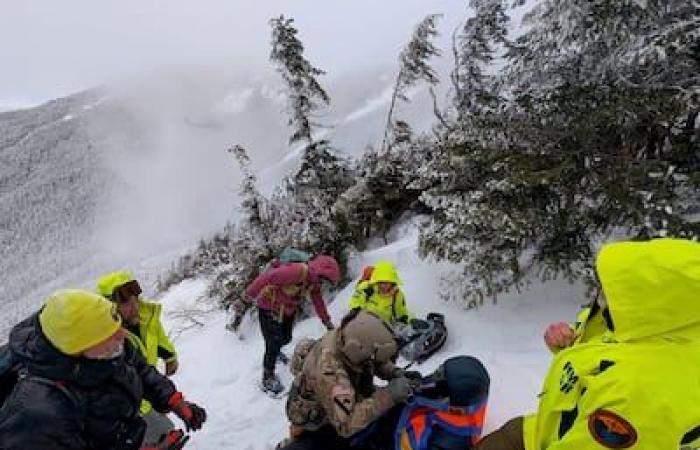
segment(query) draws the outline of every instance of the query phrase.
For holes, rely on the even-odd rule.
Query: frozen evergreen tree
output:
[[[312,134],[312,129],[316,124],[313,120],[313,114],[321,107],[328,104],[330,100],[326,92],[317,81],[317,77],[325,72],[313,66],[304,56],[304,46],[297,36],[298,31],[293,24],[293,19],[280,16],[271,20],[270,24],[272,28],[272,49],[270,55],[270,60],[277,65],[277,69],[287,86],[289,120],[288,124],[294,129],[290,139],[290,143],[303,141],[309,144],[313,141]]]
[[[630,236],[700,235],[700,228],[685,215],[700,165],[698,142],[698,10],[685,2],[596,1],[582,3],[543,0],[526,17],[526,32],[511,46],[504,61],[477,58],[481,71],[458,70],[454,73],[490,75],[493,79],[475,76],[467,83],[477,89],[463,92],[465,100],[456,99],[461,111],[460,126],[446,132],[429,175],[441,183],[422,197],[435,213],[421,236],[421,248],[426,255],[464,264],[465,294],[473,300],[492,295],[519,284],[531,267],[545,278],[561,275],[575,279],[589,273],[596,242],[613,232],[626,231]],[[468,93],[480,91],[485,85],[487,96],[470,97]],[[473,31],[480,28],[478,21],[471,24]]]
[[[407,90],[420,81],[424,81],[432,85],[438,84],[439,79],[435,71],[429,63],[430,58],[441,55],[439,49],[432,43],[432,39],[438,35],[436,23],[441,14],[432,14],[425,17],[416,27],[410,40],[399,56],[400,65],[392,95],[381,149],[385,151],[392,146],[392,133],[398,132],[394,140],[401,137],[401,130],[394,121],[393,116],[397,100],[408,102]]]
[[[280,223],[287,224],[287,230],[280,230],[287,234],[291,231],[295,233],[292,238],[295,245],[314,252],[325,251],[338,256],[342,250],[344,240],[338,232],[332,207],[337,197],[353,183],[348,161],[341,157],[327,140],[314,140],[312,128],[316,124],[311,117],[321,106],[329,104],[330,98],[315,77],[325,73],[311,64],[304,56],[304,46],[297,36],[298,31],[293,27],[293,20],[281,16],[272,20],[272,48],[270,60],[278,66],[278,70],[286,84],[289,101],[289,124],[294,128],[290,143],[303,142],[304,146],[299,169],[285,181],[284,191],[277,194],[275,200],[276,213],[280,215]]]
[[[493,108],[497,97],[496,86],[497,74],[492,66],[493,61],[497,58],[503,44],[507,42],[507,27],[509,20],[503,0],[470,0],[469,4],[474,13],[465,23],[463,27],[455,33],[453,47],[455,66],[451,74],[451,80],[454,91],[453,101],[457,124],[463,126],[466,120],[472,120],[471,126],[479,126],[478,120],[486,109]]]
[[[244,221],[248,227],[264,241],[269,241],[271,233],[268,212],[268,203],[264,196],[260,193],[256,185],[257,180],[250,167],[250,159],[245,149],[241,145],[236,145],[228,150],[236,160],[241,171],[242,179],[239,193],[241,198],[241,212],[243,213]]]
[[[287,184],[287,191],[297,208],[297,216],[303,217],[304,229],[303,235],[305,242],[304,247],[333,254],[340,255],[347,243],[345,238],[338,228],[339,224],[333,208],[337,198],[354,183],[353,174],[348,161],[337,154],[328,141],[322,140],[310,144],[305,148],[300,167]]]

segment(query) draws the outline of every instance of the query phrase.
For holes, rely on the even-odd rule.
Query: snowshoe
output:
[[[421,363],[427,359],[444,345],[448,333],[444,321],[444,315],[437,313],[429,313],[425,320],[419,319],[412,320],[411,324],[398,331],[400,346],[400,354],[407,360],[413,362]]]
[[[261,389],[264,393],[273,398],[280,398],[284,396],[285,389],[279,378],[275,374],[263,378],[261,385]]]

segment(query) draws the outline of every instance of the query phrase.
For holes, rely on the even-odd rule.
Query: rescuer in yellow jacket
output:
[[[574,340],[557,351],[544,382],[537,412],[524,418],[516,418],[482,440],[477,450],[594,450],[607,449],[668,450],[692,450],[700,448],[700,289],[700,243],[678,239],[658,239],[644,242],[622,242],[605,245],[597,257],[596,268],[602,287],[601,300],[581,317],[576,327]],[[591,324],[598,330],[586,335],[586,327]]]
[[[161,321],[161,304],[140,299],[141,288],[138,282],[129,271],[119,271],[106,274],[100,277],[97,282],[97,289],[101,295],[117,304],[117,308],[127,332],[127,338],[143,355],[149,365],[156,367],[159,359],[163,360],[165,364],[165,374],[170,377],[178,370],[178,359],[174,346],[166,334]],[[173,428],[173,424],[166,416],[159,413],[152,408],[149,402],[144,400],[141,404],[141,413],[147,424],[147,438],[156,438]]]
[[[369,278],[359,282],[349,302],[349,309],[361,308],[373,312],[389,324],[404,323],[409,323],[414,317],[407,308],[405,297],[400,287],[401,282],[394,264],[388,261],[379,261],[372,267],[365,269],[367,273],[363,274],[363,278]]]

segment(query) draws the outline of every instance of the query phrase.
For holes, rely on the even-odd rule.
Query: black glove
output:
[[[189,436],[185,434],[182,430],[176,429],[178,430],[172,430],[163,436],[159,442],[155,446],[149,447],[143,447],[139,450],[181,450],[189,439]]]
[[[412,391],[409,380],[405,377],[401,376],[402,377],[397,377],[390,380],[387,386],[387,389],[393,401],[398,404],[404,402],[412,393]]]
[[[404,371],[403,377],[406,377],[409,381],[410,386],[413,391],[417,390],[420,386],[422,382],[423,378],[422,374],[418,371],[410,370]]]

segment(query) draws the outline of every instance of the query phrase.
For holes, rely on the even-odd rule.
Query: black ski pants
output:
[[[283,317],[279,321],[279,316],[272,311],[260,308],[258,315],[262,334],[265,341],[265,352],[263,360],[264,377],[274,374],[276,362],[280,353],[282,347],[290,342],[292,338],[292,330],[294,322],[294,316],[290,317]]]

